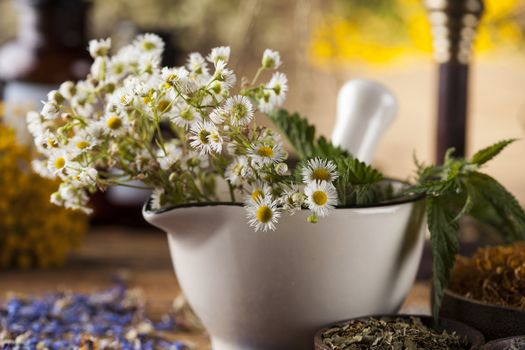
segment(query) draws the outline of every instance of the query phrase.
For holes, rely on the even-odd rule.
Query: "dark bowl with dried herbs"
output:
[[[510,337],[491,341],[485,344],[480,350],[525,350],[525,335],[522,336]]]
[[[460,322],[443,318],[439,318],[437,325],[432,317],[419,315],[379,315],[352,319],[331,324],[319,330],[316,334],[314,340],[315,350],[415,350],[419,349],[432,350],[440,350],[444,349],[455,350],[478,349],[485,343],[484,336],[477,330]]]
[[[458,257],[451,275],[449,286],[444,295],[440,315],[463,322],[481,331],[485,336],[489,340],[514,336],[525,335],[525,243],[517,243],[513,245],[481,248],[471,257]]]

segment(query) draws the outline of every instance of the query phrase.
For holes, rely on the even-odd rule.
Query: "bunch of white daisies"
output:
[[[325,216],[337,202],[337,193],[332,183],[337,177],[336,167],[332,162],[320,159],[309,160],[302,169],[303,184],[296,184],[285,162],[287,156],[279,136],[270,129],[255,125],[254,118],[255,112],[269,113],[284,103],[288,87],[286,75],[275,71],[266,83],[256,82],[264,72],[276,70],[281,64],[279,53],[265,49],[260,67],[251,83],[243,82],[233,94],[237,76],[227,66],[230,56],[230,47],[215,47],[207,57],[192,52],[184,67],[169,68],[160,66],[164,43],[158,36],[146,33],[111,57],[111,39],[90,41],[89,50],[94,62],[86,79],[75,83],[65,82],[56,90],[50,92],[41,112],[30,112],[27,118],[29,129],[42,158],[33,162],[34,169],[43,176],[60,178],[62,184],[50,199],[56,204],[89,212],[89,194],[112,185],[132,186],[131,181],[140,180],[145,187],[153,190],[151,205],[153,209],[190,202],[219,201],[218,182],[226,183],[231,201],[236,202],[241,195],[245,200],[250,224],[257,230],[275,229],[276,221],[284,211],[291,214],[304,207],[313,211],[308,220],[315,222],[318,216]]]

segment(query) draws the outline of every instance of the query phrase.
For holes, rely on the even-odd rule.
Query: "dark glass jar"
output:
[[[41,101],[46,100],[46,95],[51,89],[56,89],[61,82],[68,80],[77,80],[85,76],[89,70],[90,58],[86,50],[87,44],[87,14],[91,2],[84,0],[13,0],[12,4],[18,15],[18,28],[17,37],[0,48],[0,79],[4,84],[3,100],[4,104],[4,121],[17,130],[17,134],[21,142],[31,144],[31,139],[25,126],[25,116],[29,110],[40,110],[42,105]]]

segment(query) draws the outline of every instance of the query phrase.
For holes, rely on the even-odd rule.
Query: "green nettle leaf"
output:
[[[435,197],[429,196],[426,201],[427,211],[427,222],[431,237],[433,257],[433,314],[437,317],[440,308],[444,290],[449,279],[450,273],[455,261],[455,256],[459,248],[459,243],[457,233],[459,226],[456,220],[454,220],[454,214],[447,210],[446,197]]]
[[[478,172],[472,172],[469,176],[468,181],[477,191],[478,205],[489,205],[492,209],[492,215],[483,214],[483,212],[478,210],[473,210],[471,215],[480,222],[488,224],[496,228],[507,242],[514,242],[520,240],[525,240],[525,212],[514,196],[509,192],[497,181],[488,175]]]
[[[479,166],[487,162],[496,156],[505,148],[510,144],[517,140],[515,139],[510,139],[506,140],[503,140],[499,142],[481,150],[474,154],[469,162]]]
[[[491,177],[478,171],[479,167],[498,155],[502,150],[515,140],[504,140],[477,152],[470,161],[452,158],[453,149],[449,150],[445,155],[444,165],[424,167],[420,162],[415,161],[418,168],[418,183],[407,190],[411,193],[423,193],[427,195],[427,212],[428,226],[431,236],[433,255],[433,267],[434,271],[433,282],[434,291],[433,298],[433,316],[438,317],[444,289],[448,281],[450,272],[454,264],[455,255],[458,250],[458,244],[457,232],[459,228],[458,220],[465,215],[470,215],[478,221],[495,228],[502,238],[509,242],[525,239],[525,212],[515,198],[504,187]]]
[[[328,159],[336,159],[336,158],[350,155],[346,151],[339,147],[334,145],[323,137],[316,138],[316,133],[315,126],[311,125],[306,118],[302,117],[297,113],[290,114],[287,110],[282,109],[268,114],[272,121],[286,137],[301,159],[307,159],[317,157]]]

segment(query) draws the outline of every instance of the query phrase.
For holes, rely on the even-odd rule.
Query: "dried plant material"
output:
[[[509,346],[504,349],[506,350],[518,350],[525,349],[525,338],[521,337],[522,338],[518,338],[511,340]]]
[[[410,317],[409,319],[403,318],[397,318],[393,319],[387,318],[378,319],[372,318],[363,321],[359,320],[351,321],[340,326],[336,326],[326,330],[322,335],[323,344],[327,345],[330,349],[339,350],[360,350],[364,349],[379,350],[415,350],[419,349],[434,350],[448,349],[452,350],[467,349],[471,347],[454,333],[442,332],[432,329],[424,325],[420,319],[416,317]]]
[[[459,257],[454,267],[450,284],[450,289],[455,292],[469,298],[488,303],[525,309],[525,243],[517,243],[513,245],[482,248],[477,251],[475,255],[470,258],[464,257]]]

